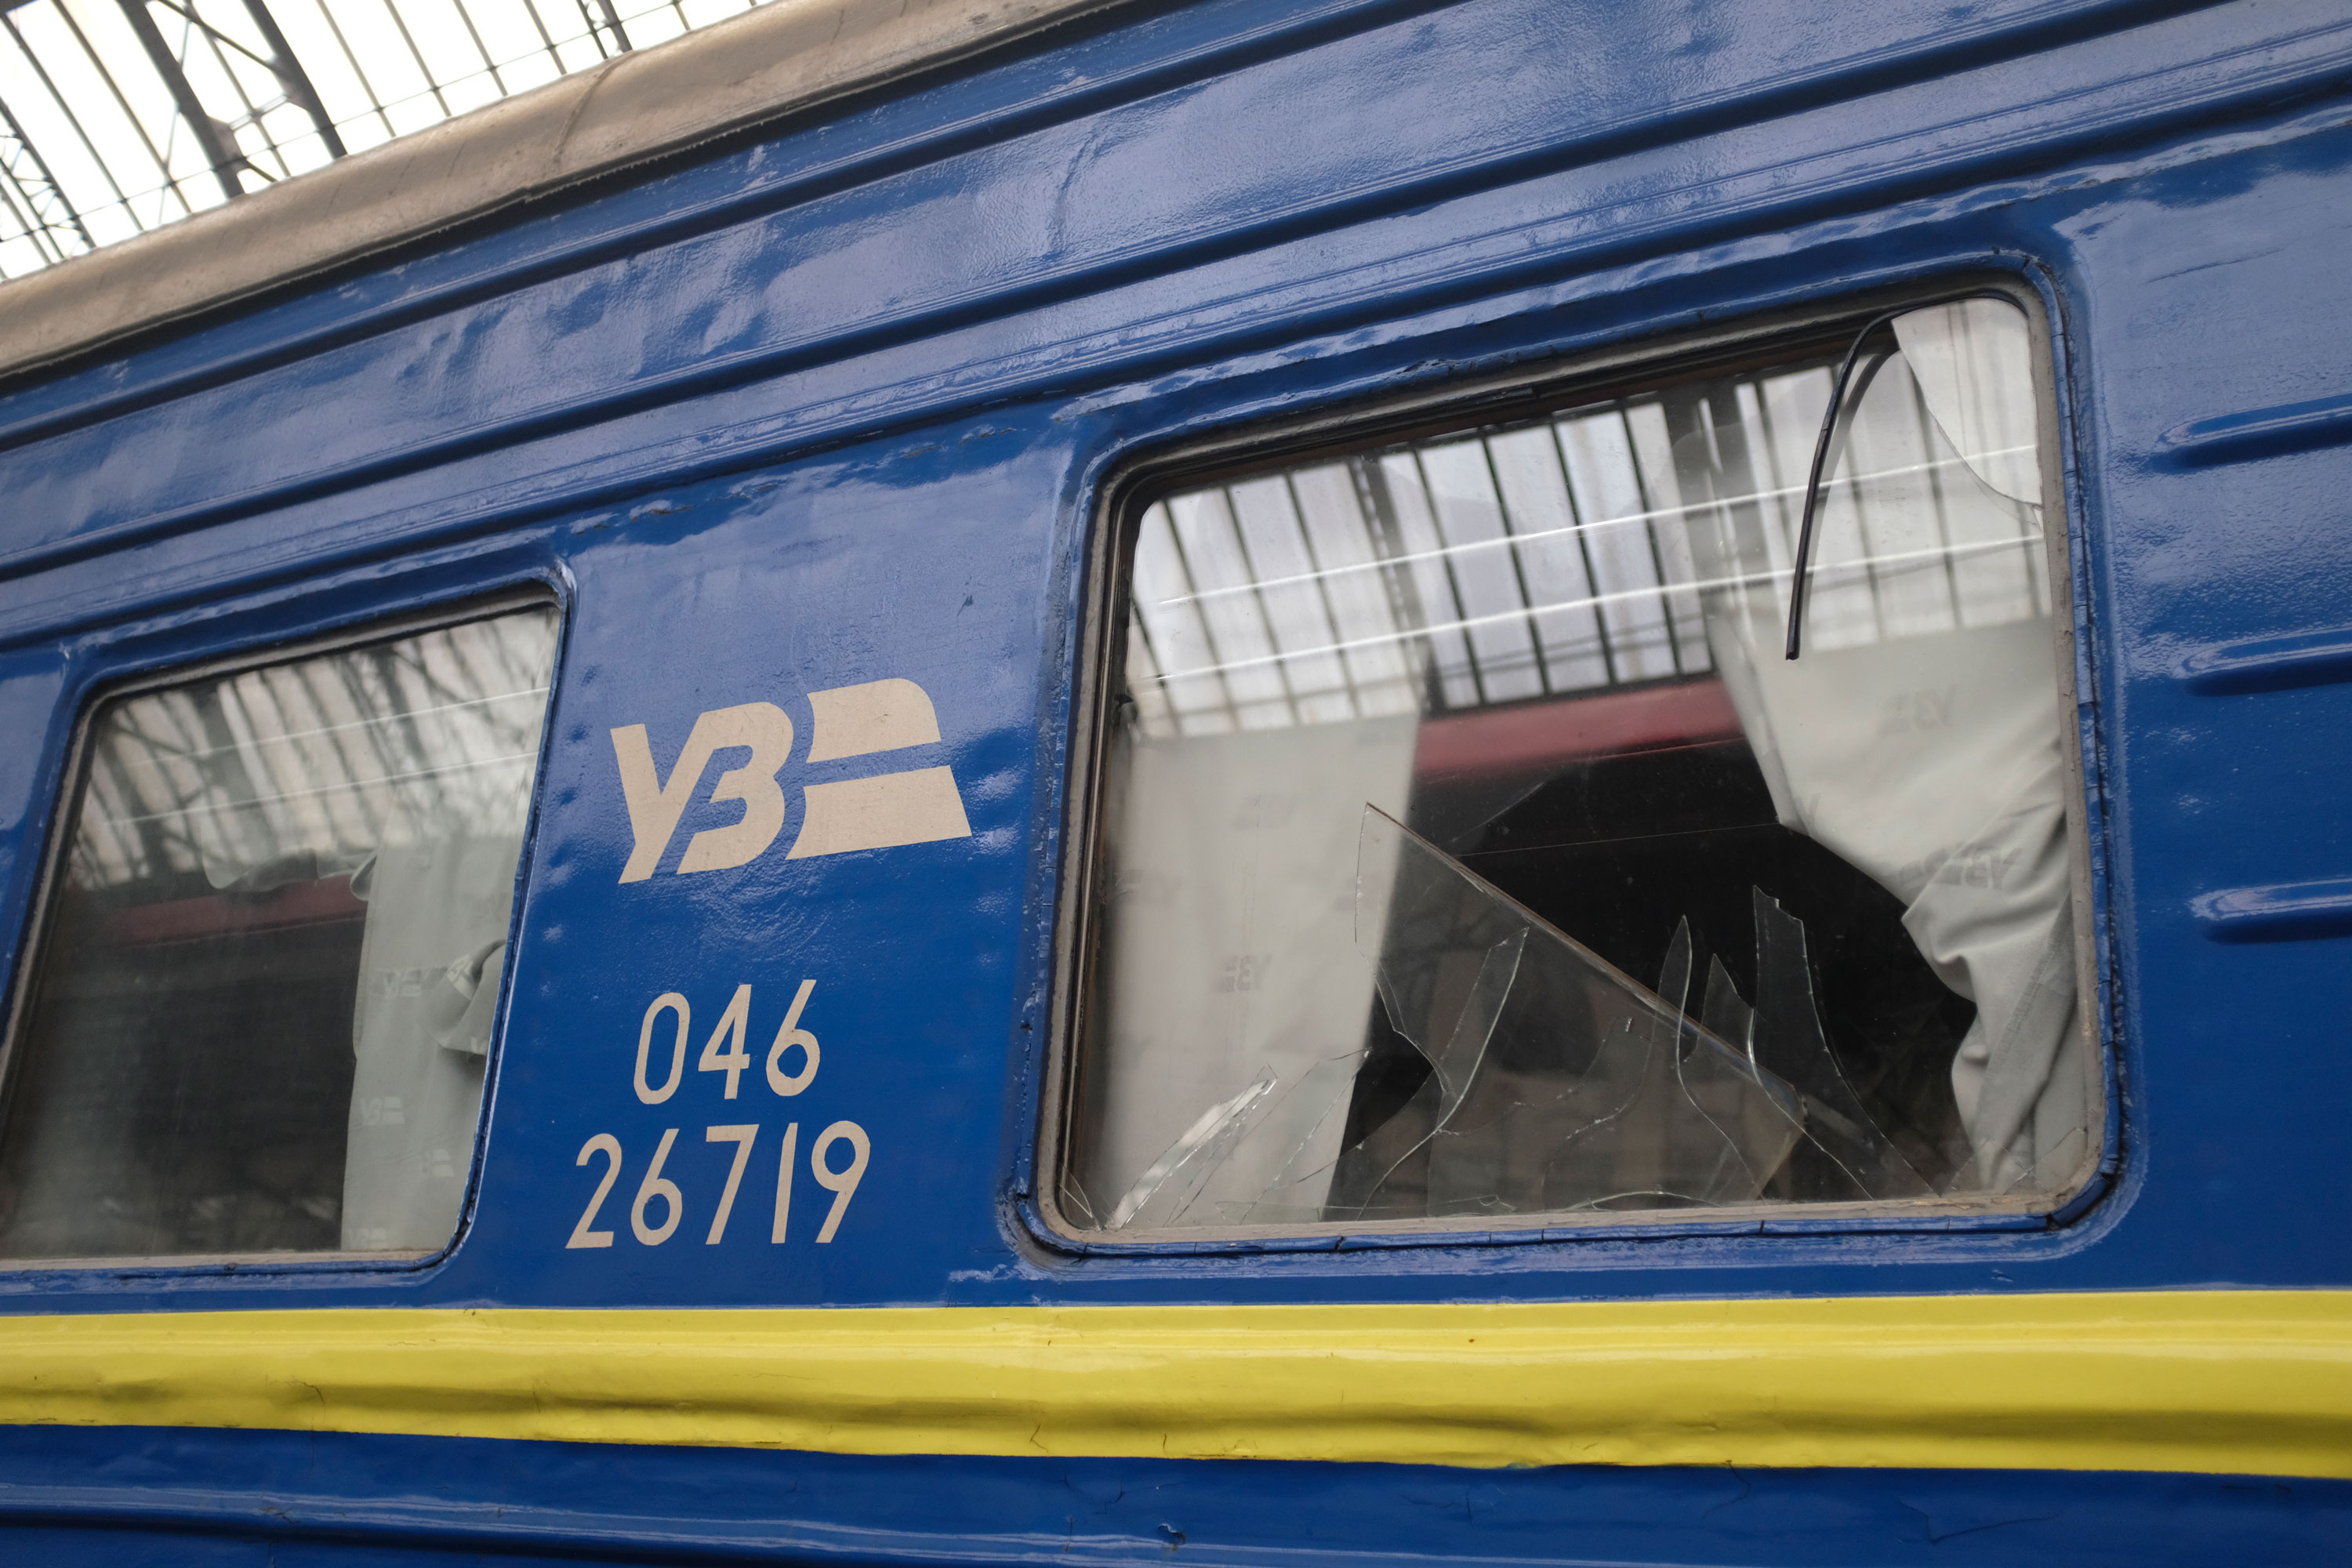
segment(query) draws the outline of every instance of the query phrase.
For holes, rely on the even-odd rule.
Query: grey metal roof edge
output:
[[[0,285],[0,377],[16,377],[341,268],[474,219],[946,62],[1122,0],[772,0],[759,8],[478,109],[136,237]]]

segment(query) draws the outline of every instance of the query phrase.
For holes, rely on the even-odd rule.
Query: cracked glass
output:
[[[1066,1224],[1112,1237],[1387,1227],[1506,1227],[1605,1212],[2049,1201],[2087,1169],[2098,1090],[2077,983],[2059,679],[2029,321],[2015,305],[1989,296],[1921,307],[1865,330],[1836,417],[1822,434],[1842,343],[1564,408],[1543,417],[1382,447],[1164,495],[1136,521],[1108,703],[1089,945],[1057,1195]],[[1815,439],[1827,441],[1797,659],[1781,650]]]
[[[42,940],[11,1050],[0,1149],[0,1258],[182,1258],[299,1252],[414,1255],[443,1247],[455,1232],[469,1177],[555,646],[555,611],[534,608],[121,696],[97,708],[84,731],[84,765]]]

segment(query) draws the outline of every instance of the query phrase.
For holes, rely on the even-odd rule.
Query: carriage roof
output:
[[[767,5],[649,49],[628,53],[164,227],[0,286],[0,376],[26,374],[355,264],[583,185],[975,55],[1114,0],[773,0]]]

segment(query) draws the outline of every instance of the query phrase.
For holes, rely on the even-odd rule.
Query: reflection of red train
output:
[[[1418,730],[1412,766],[1415,780],[1546,775],[1578,758],[1608,756],[1666,747],[1731,741],[1741,736],[1738,718],[1719,680],[1705,679],[1654,686],[1558,702],[1505,706],[1427,720]]]
[[[2351,659],[2333,505],[2352,425],[2336,292],[2352,31],[2325,5],[1582,8],[1523,0],[1036,3],[998,11],[780,3],[1,290],[0,814],[14,952],[0,1121],[0,1519],[44,1562],[520,1555],[552,1560],[1843,1562],[2340,1557],[2352,1527],[2352,1257],[2334,1216],[2352,853],[2332,809]]]

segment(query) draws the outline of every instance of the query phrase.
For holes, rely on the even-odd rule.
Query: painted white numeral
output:
[[[677,1184],[659,1174],[679,1130],[673,1128],[665,1131],[652,1162],[637,1193],[631,1210],[631,1226],[637,1239],[646,1246],[659,1246],[674,1233],[683,1216],[682,1195]],[[647,1226],[646,1215],[650,1199],[660,1197],[667,1207],[667,1217],[658,1228]]]
[[[598,1133],[587,1141],[575,1159],[575,1165],[585,1166],[593,1155],[601,1152],[608,1157],[607,1168],[567,1242],[567,1248],[605,1248],[614,1245],[614,1232],[591,1230],[591,1225],[619,1174],[623,1160],[623,1151],[617,1140],[609,1133]]]
[[[789,1123],[784,1132],[780,1157],[779,1173],[772,1233],[772,1243],[782,1244],[786,1240],[789,1212],[793,1186],[796,1173],[797,1123]]]
[[[810,1086],[817,1073],[820,1061],[819,1043],[813,1034],[797,1026],[816,983],[812,979],[803,980],[767,1056],[765,1072],[772,1089],[777,1095],[787,1098],[797,1095]],[[804,1051],[804,1062],[799,1073],[787,1077],[782,1069],[784,1053],[796,1045]]]
[[[752,988],[748,983],[740,985],[711,1035],[697,1065],[699,1071],[724,1071],[727,1076],[722,1098],[733,1100],[737,1096],[740,1075],[751,1064],[744,1045]],[[728,1041],[730,1048],[724,1052],[719,1049],[722,1040]]]
[[[812,1173],[818,1184],[836,1194],[816,1238],[818,1244],[830,1243],[867,1165],[871,1148],[865,1130],[851,1121],[840,1121],[827,1127],[815,1142],[811,1152]],[[828,1151],[837,1141],[850,1143],[855,1157],[846,1170],[837,1173],[828,1169]]]
[[[672,992],[658,996],[645,1014],[636,1054],[634,1085],[638,1099],[646,1104],[658,1104],[667,1100],[676,1090],[681,1081],[690,1019],[689,1005],[681,994]],[[646,1075],[649,1050],[656,1019],[666,1010],[674,1011],[677,1018],[669,1073],[663,1086],[657,1090],[648,1085]]]
[[[709,1126],[706,1130],[706,1142],[736,1142],[738,1147],[706,1240],[708,1246],[720,1243],[746,1166],[760,1129],[756,1124]]]

